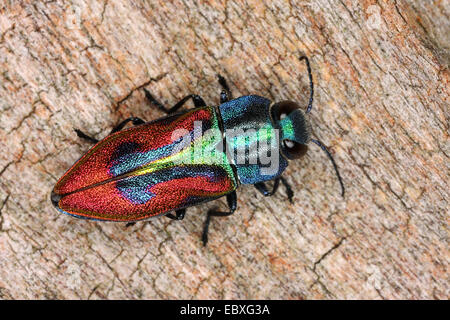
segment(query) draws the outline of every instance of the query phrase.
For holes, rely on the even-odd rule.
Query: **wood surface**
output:
[[[449,51],[449,1],[392,0],[230,1],[77,0],[67,1],[10,1],[0,3],[0,298],[7,299],[268,299],[450,299],[449,278]],[[218,105],[220,89],[216,75],[220,72],[229,82],[234,95],[257,94],[278,101],[289,99],[306,106],[308,99],[308,81],[305,64],[297,59],[304,53],[310,58],[316,90],[311,119],[314,134],[329,147],[341,171],[346,188],[345,198],[341,198],[339,185],[330,162],[319,148],[312,145],[307,156],[290,164],[284,175],[295,189],[294,204],[287,202],[285,189],[266,199],[249,185],[238,189],[238,210],[232,217],[213,219],[208,247],[203,247],[200,238],[207,209],[226,206],[224,198],[189,210],[183,222],[160,218],[126,228],[124,224],[80,220],[56,212],[48,197],[58,178],[91,146],[76,137],[72,128],[79,128],[100,139],[117,123],[132,114],[150,121],[164,115],[144,99],[143,87],[169,107],[189,93],[199,93],[209,105]]]

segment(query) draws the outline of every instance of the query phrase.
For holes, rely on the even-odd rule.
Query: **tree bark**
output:
[[[44,298],[249,299],[288,299],[343,298],[385,299],[424,298],[448,299],[449,225],[449,108],[449,1],[366,0],[270,1],[178,1],[128,0],[108,1],[74,0],[70,1],[5,1],[0,10],[0,299]],[[297,58],[305,53],[310,58],[315,86],[314,106],[310,116],[314,134],[329,147],[340,169],[347,192],[342,199],[334,169],[324,153],[312,144],[305,158],[291,162],[284,175],[295,191],[294,204],[287,202],[285,190],[265,199],[251,185],[238,188],[238,209],[233,216],[212,220],[208,247],[203,247],[199,238],[208,208],[226,206],[224,199],[189,209],[184,220],[155,219],[126,228],[125,224],[79,220],[56,212],[48,197],[58,178],[90,147],[73,133],[76,127],[101,139],[117,122],[131,115],[150,120],[164,115],[144,99],[143,87],[169,107],[189,93],[199,94],[211,105],[219,104],[218,72],[228,80],[234,97],[253,93],[278,101],[290,99],[306,106],[309,90],[305,64]]]

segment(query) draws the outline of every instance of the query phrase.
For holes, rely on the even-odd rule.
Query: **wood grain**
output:
[[[152,1],[128,0],[106,1],[83,0],[45,1],[2,1],[0,13],[0,298],[149,299],[183,298],[272,299],[445,299],[449,298],[449,104],[449,1],[362,0],[274,1]],[[305,65],[297,59],[302,53],[310,56],[316,88],[315,102],[311,117],[314,135],[328,145],[341,169],[347,192],[343,200],[332,167],[323,152],[312,145],[306,157],[289,165],[285,176],[295,189],[294,205],[287,202],[284,190],[266,199],[249,186],[239,188],[237,214],[213,221],[207,248],[201,246],[200,236],[207,208],[226,206],[224,199],[189,210],[183,222],[160,218],[125,229],[125,224],[85,221],[58,214],[48,199],[56,180],[90,147],[73,134],[76,127],[102,139],[112,126],[131,114],[151,121],[163,114],[144,100],[143,87],[170,106],[188,93],[198,93],[210,104],[218,104],[220,88],[215,77],[218,72],[228,79],[234,96],[255,93],[278,101],[290,99],[306,105],[308,98],[308,81]]]

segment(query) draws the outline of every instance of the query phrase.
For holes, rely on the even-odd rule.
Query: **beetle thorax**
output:
[[[281,131],[275,124],[270,114],[271,101],[265,98],[253,95],[254,96],[244,96],[227,102],[220,105],[219,109],[223,124],[225,134],[227,153],[231,162],[236,169],[239,180],[242,184],[253,184],[264,181],[271,180],[279,176],[287,166],[287,160],[281,155],[280,148],[280,139]]]

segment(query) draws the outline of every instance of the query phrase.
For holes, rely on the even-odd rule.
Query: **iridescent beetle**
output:
[[[219,106],[207,106],[199,95],[190,94],[168,110],[146,90],[145,94],[149,101],[170,116],[149,122],[135,117],[128,118],[115,127],[107,137],[99,141],[76,129],[77,136],[96,144],[64,174],[56,184],[51,194],[51,201],[59,211],[80,218],[133,223],[140,220],[163,215],[172,219],[182,220],[188,207],[226,196],[230,211],[209,210],[202,235],[203,245],[207,243],[211,216],[230,216],[236,209],[237,202],[236,189],[241,184],[252,184],[265,196],[271,196],[277,191],[280,181],[286,187],[288,198],[292,203],[293,191],[282,175],[290,160],[303,156],[307,150],[307,143],[311,141],[323,149],[332,162],[344,194],[344,187],[336,165],[331,155],[321,142],[312,138],[307,114],[312,107],[314,89],[310,65],[307,57],[301,57],[306,63],[310,84],[310,97],[306,113],[294,102],[288,101],[273,103],[267,99],[256,95],[244,96],[231,100],[231,94],[225,79],[219,75],[219,82],[222,87]],[[260,160],[269,153],[277,163],[276,170],[261,170],[269,167]],[[203,154],[199,157],[192,156],[199,147],[203,150],[215,150],[215,161],[208,161],[208,154]],[[173,114],[189,99],[193,100],[195,108],[181,113]],[[261,143],[263,128],[266,136],[276,137],[275,143],[267,143],[264,148]],[[174,139],[173,132],[182,129],[186,136]],[[223,133],[219,138],[207,135],[213,129]],[[269,191],[265,182],[274,179],[273,188]],[[247,151],[242,159],[242,153],[229,151],[243,148]],[[238,136],[228,137],[227,131],[238,132]],[[130,121],[135,126],[122,130]],[[187,135],[189,143],[180,148]],[[255,156],[256,161],[249,160],[249,155]],[[252,135],[246,134],[249,129],[254,130]],[[245,132],[245,136],[240,136],[239,132]],[[185,161],[177,161],[183,156]]]

